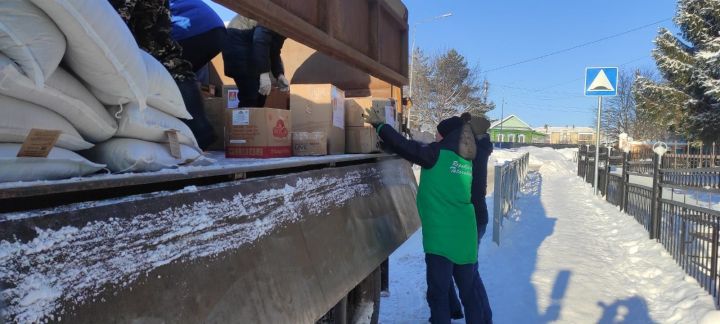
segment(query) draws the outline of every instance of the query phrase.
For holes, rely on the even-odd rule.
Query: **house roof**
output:
[[[509,115],[509,116],[501,120],[495,122],[491,124],[490,129],[494,129],[494,128],[502,126],[503,129],[515,129],[515,130],[519,129],[533,131],[533,129],[530,125],[523,121],[515,115]]]
[[[576,126],[568,127],[562,127],[548,126],[547,131],[545,127],[539,127],[535,128],[535,131],[543,133],[547,133],[562,132],[574,132],[581,133],[586,134],[584,133],[590,134],[590,133],[594,134],[596,130],[590,127],[574,127]]]

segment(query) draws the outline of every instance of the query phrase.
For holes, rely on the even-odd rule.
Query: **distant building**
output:
[[[544,127],[535,128],[536,131],[545,135],[546,143],[551,144],[561,144],[584,145],[595,145],[595,129],[588,127],[580,127],[572,126],[560,127],[546,126]]]
[[[502,120],[493,122],[488,131],[493,142],[518,143],[545,143],[545,134],[535,130],[515,115],[510,115]]]

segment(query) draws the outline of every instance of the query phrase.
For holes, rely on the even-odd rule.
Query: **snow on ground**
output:
[[[504,221],[500,247],[492,243],[492,223],[488,227],[479,252],[480,271],[490,298],[495,323],[696,323],[715,309],[712,297],[681,269],[659,243],[648,239],[648,233],[633,218],[618,211],[616,207],[592,195],[592,188],[575,175],[574,150],[525,148],[515,151],[498,150],[493,155],[495,160],[512,158],[529,151],[531,155],[531,167],[540,171],[531,174],[512,216]],[[390,295],[381,301],[381,323],[425,323],[429,316],[429,310],[425,301],[425,269],[421,235],[418,231],[390,257]],[[492,211],[492,198],[487,198],[488,204]]]

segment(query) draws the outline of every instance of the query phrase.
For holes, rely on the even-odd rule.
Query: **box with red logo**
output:
[[[291,141],[291,124],[290,111],[286,110],[269,108],[237,108],[235,109],[227,109],[226,118],[225,150],[227,158],[267,158],[288,157],[292,156]]]

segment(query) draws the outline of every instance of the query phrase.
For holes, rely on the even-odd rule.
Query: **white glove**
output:
[[[265,73],[260,74],[259,82],[259,91],[258,89],[259,94],[263,95],[264,96],[268,96],[271,91],[272,86],[269,72]]]
[[[290,83],[284,75],[285,74],[280,74],[277,79],[278,81],[278,87],[280,91],[284,92],[288,92]]]

